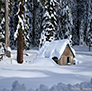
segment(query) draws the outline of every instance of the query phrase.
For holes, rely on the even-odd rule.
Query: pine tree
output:
[[[88,20],[87,33],[86,31],[87,35],[87,42],[88,40],[87,44],[89,45],[89,52],[90,50],[91,45],[92,46],[91,42],[92,44],[92,1],[90,0],[87,2],[89,3],[88,6],[88,13],[89,11],[88,16]]]
[[[86,40],[86,36],[87,24],[87,8],[88,10],[87,1],[89,0],[80,0],[81,6],[83,8],[80,8],[80,19],[81,17],[80,22],[80,26],[82,21],[83,23],[83,27],[84,37],[83,35],[84,38],[83,39],[85,44]]]
[[[81,24],[81,20],[83,23],[83,30],[85,35],[84,38],[84,42],[85,40],[86,33],[87,27],[87,7],[88,9],[87,4],[87,0],[77,0],[77,24],[76,22],[77,26],[76,28],[77,30],[78,40],[80,37],[80,33],[79,35],[80,31],[79,33],[80,29],[81,25],[80,27]],[[81,41],[77,41],[79,42]],[[78,43],[78,44],[79,44],[80,43]]]
[[[81,21],[79,33],[80,35],[80,40],[79,38],[80,42],[80,45],[84,45],[84,32],[83,28],[84,30],[83,21]]]
[[[77,0],[67,0],[68,6],[70,10],[69,12],[71,13],[71,26],[72,24],[71,29],[72,27],[71,31],[72,29],[71,33],[72,37],[72,41],[73,45],[78,44],[78,40],[79,40],[77,36],[77,28],[76,30],[77,24],[77,11],[76,13],[77,9]]]
[[[83,13],[81,17],[81,18],[83,22],[83,28],[84,32],[83,30],[84,34],[84,43],[88,42],[86,40],[86,35],[87,37],[86,33],[87,29],[88,22],[87,24],[88,16],[87,18],[88,14],[88,0],[82,0],[82,5],[80,6],[84,8],[82,9]]]
[[[18,39],[14,40],[14,34],[17,28],[18,20],[17,22],[18,18],[18,17],[16,13],[18,12],[18,1],[13,1],[15,2],[10,1],[10,19],[9,23],[10,33],[10,45],[11,49],[16,49],[17,47],[17,40]]]
[[[17,45],[17,40],[18,39],[14,40],[14,33],[16,30],[18,22],[17,19],[18,21],[18,17],[16,13],[18,12],[18,1],[17,1],[12,2],[14,3],[10,2],[10,12],[11,10],[10,15],[10,36],[11,42],[10,40],[10,45],[12,49],[16,49]],[[25,31],[23,33],[23,48],[25,49],[29,49],[29,14],[28,3],[24,1],[24,7],[23,8],[24,16],[23,20],[24,24],[24,29]]]
[[[23,63],[23,32],[24,28],[23,21],[23,0],[19,0],[19,5],[17,15],[18,13],[18,20],[19,18],[17,28],[16,32],[18,32],[18,39],[17,52],[17,62],[19,63]],[[15,34],[16,34],[16,33],[15,32]]]
[[[71,20],[70,11],[68,5],[66,1],[62,1],[61,8],[62,6],[61,15],[61,20],[60,18],[61,22],[61,27],[60,34],[63,34],[61,35],[60,36],[61,40],[63,37],[64,39],[68,38],[72,30],[70,29],[72,29],[71,26]]]
[[[41,48],[44,43],[46,42],[46,38],[45,33],[46,32],[42,31],[41,35],[39,48]]]
[[[29,36],[29,13],[28,4],[26,0],[24,2],[24,21],[23,19],[24,23],[24,30],[25,30],[23,34],[24,35],[23,38],[23,48],[27,50],[28,50],[30,46],[29,39],[30,39]]]
[[[57,21],[58,23],[57,19],[57,15],[56,11],[57,1],[55,0],[50,0],[50,5],[49,9],[51,18],[50,22],[53,24],[52,29],[53,33],[53,37],[52,41],[55,40],[59,39],[58,38],[57,33]],[[50,29],[50,26],[49,27]]]
[[[58,22],[57,31],[57,35],[59,39],[63,39],[63,31],[61,31],[62,27],[62,21],[61,23],[62,19],[62,4],[61,0],[59,0],[57,6],[57,16]]]
[[[34,31],[35,25],[34,26],[35,20],[35,15],[36,17],[35,12],[35,4],[36,0],[28,0],[28,4],[29,12],[29,30],[30,42],[30,48],[34,46],[34,39],[35,35]]]
[[[4,1],[2,0],[0,0],[0,43],[1,41],[4,45],[5,41],[5,9],[4,6],[5,8]]]
[[[32,32],[33,28],[33,22],[32,18],[33,20],[32,11],[32,0],[28,0],[27,3],[28,10],[29,12],[28,11],[29,23],[29,34],[28,32],[29,38],[29,45],[30,43],[29,49],[32,45],[32,42],[33,36]]]
[[[42,35],[41,37],[42,39],[40,39],[40,45],[44,45],[42,44],[46,41],[50,41],[49,42],[56,40],[57,38],[58,40],[56,32],[57,28],[57,22],[56,9],[56,0],[47,0],[44,4],[45,11],[43,15],[42,28],[42,34],[40,35]],[[43,37],[42,36],[45,36],[44,38],[45,38],[44,40]]]
[[[90,27],[88,33],[88,38],[89,46],[89,50],[90,52],[90,47],[92,47],[92,20],[91,18]]]
[[[38,2],[37,5],[35,12],[35,16],[36,14],[35,19],[35,29],[34,30],[35,34],[34,41],[34,45],[37,47],[39,47],[40,40],[39,40],[41,36],[42,28],[41,29],[42,25],[41,27],[42,23],[42,19],[43,9],[40,4],[40,2]]]
[[[0,2],[0,52],[1,54],[4,53],[4,49],[5,39],[5,29],[4,31],[5,25],[4,27],[5,23],[5,19],[4,16],[5,18],[4,13],[5,12],[4,5],[4,1],[2,0]]]

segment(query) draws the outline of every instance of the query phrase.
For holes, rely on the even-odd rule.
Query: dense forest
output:
[[[71,34],[72,36],[72,45],[87,45],[91,47],[92,45],[92,0],[22,0],[23,2],[23,22],[24,30],[22,31],[23,33],[23,48],[25,49],[29,49],[33,47],[38,47],[43,45],[45,41],[52,41],[61,39],[65,39],[70,37]],[[18,16],[17,14],[19,6],[19,0],[8,0],[9,8],[9,16],[8,14],[9,22],[10,40],[10,46],[12,49],[16,49],[17,47],[17,38],[15,39],[14,35],[17,29],[18,21]],[[4,44],[5,38],[5,4],[4,0],[0,0],[0,42],[3,42]]]

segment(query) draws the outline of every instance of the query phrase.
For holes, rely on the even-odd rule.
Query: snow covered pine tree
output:
[[[24,3],[24,20],[23,18],[24,25],[24,29],[25,31],[23,33],[24,37],[23,35],[23,49],[28,50],[30,46],[30,43],[29,40],[30,42],[29,38],[30,40],[29,36],[30,38],[29,33],[29,11],[28,6],[29,8],[27,0],[25,0]]]
[[[5,43],[5,30],[4,32],[5,26],[5,16],[3,15],[5,15],[4,2],[3,0],[0,0],[0,42]]]
[[[23,21],[23,1],[21,0],[19,0],[19,5],[17,14],[18,16],[18,22],[17,29],[14,35],[15,38],[18,38],[17,53],[17,62],[19,63],[23,63],[23,32],[24,28]],[[17,37],[17,35],[18,35],[18,36]]]
[[[40,40],[40,48],[44,43],[45,41],[49,41],[50,42],[55,40],[58,39],[57,36],[56,32],[57,30],[57,22],[56,9],[56,2],[58,1],[54,0],[46,0],[43,5],[45,10],[45,11],[43,15],[42,28],[42,32]]]
[[[60,31],[62,35],[61,38],[65,39],[69,37],[71,31],[71,16],[70,16],[70,11],[69,11],[68,3],[67,3],[67,0],[64,0],[64,1],[63,0],[61,6],[63,8],[61,10],[62,13],[61,13],[61,30]],[[63,33],[63,34],[62,34]]]
[[[16,15],[17,11],[17,9],[18,1],[13,1],[15,2],[11,1],[13,2],[10,1],[10,19],[9,23],[10,35],[10,45],[11,49],[16,49],[17,47],[17,40],[18,39],[14,40],[14,34],[16,30],[18,22],[17,19],[18,21],[18,16]]]
[[[88,39],[87,37],[88,41],[89,49],[90,52],[90,47],[92,47],[92,0],[89,0],[88,9],[88,13],[89,11],[88,16],[88,22],[87,31]]]

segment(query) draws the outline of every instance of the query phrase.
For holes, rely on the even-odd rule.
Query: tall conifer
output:
[[[41,35],[43,35],[41,36],[42,39],[40,39],[40,45],[43,45],[44,42],[46,41],[49,41],[49,42],[56,40],[56,39],[59,39],[57,38],[57,33],[56,32],[57,32],[56,0],[46,0],[44,4],[45,11],[43,15],[43,21],[42,21],[42,34]],[[42,36],[45,36],[45,37],[42,37]],[[44,40],[43,38],[45,38]]]
[[[19,63],[23,63],[23,32],[24,28],[23,21],[23,0],[19,0],[19,6],[17,14],[18,14],[18,20],[19,18],[17,28],[16,32],[17,30],[18,32],[18,39],[17,52],[17,62]]]

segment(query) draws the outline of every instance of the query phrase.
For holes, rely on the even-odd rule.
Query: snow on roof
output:
[[[69,40],[68,39],[64,39],[62,40],[58,40],[51,42],[45,42],[45,43],[39,51],[37,55],[37,57],[43,57],[48,58],[57,57],[59,60],[61,56],[62,55],[67,45],[68,43],[69,45]],[[74,49],[69,46],[70,47],[73,54],[75,57],[75,53]]]

